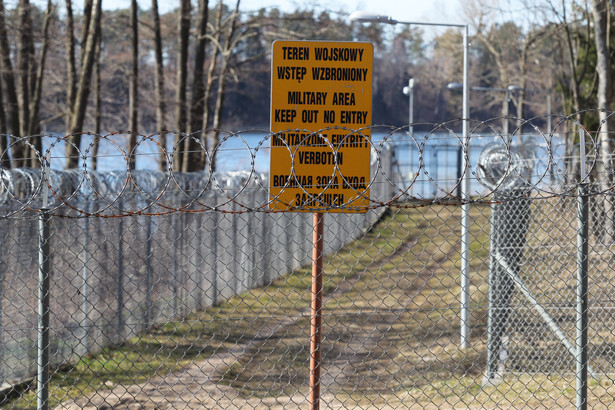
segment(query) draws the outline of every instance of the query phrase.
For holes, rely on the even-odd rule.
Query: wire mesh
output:
[[[36,377],[40,370],[39,322],[40,214],[48,215],[49,312],[49,405],[62,408],[306,408],[310,392],[311,213],[271,211],[267,169],[269,132],[251,130],[224,134],[205,157],[217,159],[215,171],[208,161],[203,171],[184,173],[172,171],[178,148],[157,145],[158,135],[141,135],[136,152],[137,169],[128,169],[127,135],[84,136],[78,169],[64,170],[63,147],[71,137],[43,136],[44,153],[34,153],[40,168],[1,168],[0,183],[0,400],[6,409],[37,408]],[[430,126],[413,124],[413,135],[401,128],[372,127],[369,203],[365,213],[329,213],[325,214],[320,402],[325,408],[568,407],[575,403],[577,370],[578,215],[577,202],[580,162],[575,121],[564,117],[551,133],[540,132],[544,119],[528,121],[512,135],[502,135],[491,122],[474,123],[466,141],[459,133],[460,121]],[[612,262],[615,241],[611,165],[605,163],[591,132],[587,132],[587,164],[591,171],[589,232],[588,351],[589,363],[588,403],[592,407],[609,407],[613,401],[614,354]],[[469,204],[469,323],[461,324],[462,205]],[[100,143],[97,170],[92,169],[91,147]],[[461,348],[461,325],[469,325],[467,347]],[[470,195],[463,197],[458,187],[469,178]],[[9,136],[7,147],[29,141]],[[461,157],[468,159],[469,170],[460,169]],[[167,165],[159,170],[161,153]],[[7,150],[0,159],[13,159]]]

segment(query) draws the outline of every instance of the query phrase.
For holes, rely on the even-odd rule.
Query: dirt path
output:
[[[252,349],[265,343],[275,335],[281,333],[295,325],[299,319],[309,317],[311,311],[307,308],[301,314],[279,318],[274,326],[262,326],[256,336],[231,348],[216,353],[205,360],[199,361],[184,369],[162,376],[155,377],[144,383],[131,385],[119,385],[109,390],[103,390],[62,403],[56,409],[74,410],[79,409],[141,409],[242,408],[266,409],[271,408],[304,408],[308,398],[300,394],[288,397],[244,399],[235,388],[218,383],[222,373]],[[356,361],[340,358],[332,363],[326,363],[322,373],[326,375],[322,382],[324,388],[323,395],[326,395],[334,380],[344,373],[346,368],[356,365]],[[367,270],[341,282],[335,290],[323,298],[323,306],[339,299],[355,285]],[[352,350],[370,349],[371,345],[381,338],[381,333],[368,332],[371,342],[356,340]],[[408,250],[415,240],[408,240],[388,259]]]
[[[325,308],[323,320],[330,320],[329,328],[325,330],[338,339],[323,345],[323,356],[321,388],[322,408],[346,408],[349,404],[347,396],[376,382],[379,388],[386,385],[395,375],[389,373],[387,367],[396,357],[399,349],[387,342],[387,334],[405,313],[405,309],[433,275],[433,270],[426,269],[417,273],[398,268],[408,254],[415,257],[411,251],[417,244],[417,237],[407,235],[392,254],[340,283],[323,301]],[[130,385],[118,385],[108,390],[103,390],[60,404],[57,409],[173,409],[208,408],[232,409],[246,408],[263,409],[276,408],[285,409],[306,408],[308,398],[305,386],[297,393],[290,395],[278,394],[274,397],[246,396],[246,390],[238,390],[220,381],[225,372],[247,355],[252,354],[278,335],[296,331],[299,320],[309,318],[310,310],[306,309],[298,314],[276,318],[274,325],[261,327],[253,337],[180,370],[166,375],[153,377],[145,383]],[[374,281],[374,272],[383,272],[386,282],[376,284],[378,288],[395,297],[395,302],[391,304],[370,305],[369,301],[353,302],[360,319],[360,325],[350,328],[339,320],[349,316],[341,302],[352,292],[357,292],[363,298],[373,297],[376,292],[367,292],[355,289],[366,278],[367,282]],[[436,263],[436,259],[448,257],[458,249],[453,245],[449,251],[434,259],[435,254],[428,257],[432,263]],[[365,362],[369,362],[369,375],[366,375]],[[379,408],[388,408],[383,402]]]
[[[395,303],[378,305],[375,301],[369,309],[370,301],[365,301],[368,308],[360,307],[361,326],[350,329],[339,326],[333,326],[339,338],[344,340],[343,350],[328,353],[323,364],[323,402],[330,408],[360,407],[361,398],[357,399],[350,398],[358,392],[371,390],[389,393],[402,383],[406,376],[390,370],[399,354],[399,348],[391,339],[391,334],[400,333],[393,328],[404,322],[408,307],[412,305],[413,301],[421,292],[426,290],[428,281],[435,276],[439,263],[450,258],[459,251],[459,246],[453,246],[438,255],[432,254],[432,260],[419,271],[411,271],[404,269],[411,266],[416,255],[411,249],[418,243],[414,239],[407,242],[386,260],[397,268],[380,272],[388,279],[378,283],[380,290],[395,296]],[[374,402],[373,406],[379,408],[390,408],[385,402],[378,405]],[[343,315],[343,309],[339,309],[338,315]]]

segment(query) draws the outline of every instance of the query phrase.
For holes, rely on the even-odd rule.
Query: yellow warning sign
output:
[[[373,47],[370,43],[347,42],[299,41],[275,41],[272,49],[271,120],[270,209],[275,210],[346,212],[365,212],[369,202],[371,135]]]

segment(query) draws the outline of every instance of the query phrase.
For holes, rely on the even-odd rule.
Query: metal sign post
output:
[[[322,296],[322,281],[324,233],[324,213],[313,213],[313,241],[312,264],[312,291],[311,314],[310,349],[310,405],[313,410],[319,409],[320,385],[321,355]]]

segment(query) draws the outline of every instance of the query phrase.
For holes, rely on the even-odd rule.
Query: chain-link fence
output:
[[[313,402],[314,379],[312,341],[312,215],[308,212],[271,212],[267,167],[269,134],[252,131],[225,134],[215,149],[217,169],[187,173],[171,172],[177,145],[162,150],[155,135],[140,137],[136,170],[126,169],[125,135],[85,136],[78,169],[63,171],[62,149],[68,138],[44,136],[37,168],[2,169],[0,257],[0,375],[2,408],[307,408],[467,408],[611,406],[614,396],[615,341],[611,261],[614,257],[615,233],[612,167],[590,133],[564,117],[551,132],[540,133],[545,119],[528,121],[512,135],[501,135],[490,121],[472,124],[470,135],[462,136],[459,122],[434,126],[425,131],[416,123],[412,136],[402,129],[372,126],[369,203],[365,213],[325,213],[324,248],[317,404]],[[97,171],[92,171],[92,145],[100,143]],[[9,145],[36,146],[30,139],[10,138]],[[162,152],[168,170],[155,171]],[[13,159],[8,150],[0,160]]]

